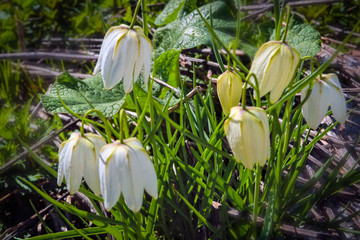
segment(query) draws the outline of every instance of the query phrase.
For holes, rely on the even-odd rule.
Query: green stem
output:
[[[285,43],[286,38],[290,22],[290,14],[291,16],[290,6],[287,5],[287,17],[285,29],[282,40],[282,43]]]
[[[95,109],[91,109],[84,114],[84,118],[86,119],[86,117],[90,114],[94,112],[97,113],[104,123],[104,127],[107,137],[108,144],[109,143],[111,143],[111,131],[110,129],[112,128],[108,122],[106,118],[99,110]],[[81,134],[83,134],[84,119],[83,121],[82,119],[82,123],[80,129]]]
[[[139,10],[141,4],[141,0],[138,0],[134,13],[132,21],[129,27],[129,29],[133,29],[134,25],[136,21],[136,17]]]
[[[242,70],[246,73],[250,72],[249,71],[237,58],[234,54],[232,54],[221,40],[215,33],[208,22],[207,21],[202,14],[196,5],[195,6],[195,7],[200,16],[209,32],[213,40],[214,38],[221,46],[232,59],[233,61],[237,63]]]
[[[258,205],[260,190],[261,174],[262,172],[262,168],[257,162],[256,167],[256,176],[254,190],[254,199],[253,218],[253,230],[252,234],[255,239],[257,239],[257,216],[259,211],[258,210]]]
[[[274,0],[274,7],[275,23],[275,39],[277,42],[280,38],[280,31],[278,31],[278,28],[279,24],[278,24],[280,20],[280,9],[279,0]]]
[[[137,226],[136,230],[138,238],[138,240],[142,240],[143,238],[142,239],[141,228],[141,217],[140,212],[139,212],[135,213],[135,214],[137,221]]]
[[[148,36],[148,27],[147,20],[146,7],[145,0],[141,0],[142,17],[143,21],[143,29],[145,36]]]
[[[57,91],[58,97],[62,105],[70,114],[79,119],[83,121],[85,121],[92,124],[92,125],[101,127],[106,130],[107,128],[104,126],[109,122],[105,121],[104,122],[105,125],[103,125],[97,122],[87,119],[86,118],[79,115],[74,112],[68,107],[66,105],[62,99],[59,92],[59,90],[57,87]],[[109,129],[116,135],[117,135],[116,131],[110,125],[107,126],[111,128]],[[98,110],[97,109],[98,113],[103,114]],[[97,110],[95,109],[90,109],[93,110]],[[104,119],[106,120],[105,116]],[[82,132],[84,131],[82,130],[81,130]],[[82,126],[83,128],[83,125]]]
[[[220,56],[219,51],[216,43],[212,37],[212,45],[215,57],[218,63],[222,73],[226,71],[226,69],[225,69],[221,55]],[[211,5],[210,7],[210,25],[213,29],[213,21],[212,12]]]
[[[257,78],[255,74],[253,73],[252,73],[248,75],[245,80],[245,84],[243,90],[243,92],[242,97],[243,95],[242,102],[242,106],[245,106],[246,102],[245,96],[246,94],[247,84],[249,84],[255,90],[256,94],[256,105],[257,107],[261,107],[261,102],[260,97],[259,86]],[[251,83],[249,80],[252,76],[254,79],[255,84]]]
[[[129,94],[134,104],[137,115],[137,117],[141,116],[141,113],[139,105],[137,99],[135,95],[135,91],[134,90]],[[142,126],[138,124],[136,125],[140,128],[138,128],[138,137],[137,137],[141,142],[143,141],[143,137]],[[146,109],[143,109],[143,111],[146,111]]]
[[[124,109],[121,109],[120,112],[120,118],[119,116],[120,120],[119,118],[120,124],[120,128],[119,137],[120,135],[119,139],[121,144],[123,144],[124,140],[124,130],[123,128],[124,124],[124,119],[127,123],[126,119],[123,118],[125,118],[125,114]]]

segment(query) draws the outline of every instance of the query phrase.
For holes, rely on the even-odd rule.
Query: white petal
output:
[[[241,160],[245,167],[251,170],[256,162],[263,162],[262,158],[264,145],[260,140],[265,138],[264,134],[262,129],[260,129],[261,126],[258,119],[246,111],[244,114],[243,120],[241,124],[241,134],[242,132],[241,142],[243,154],[243,158]]]
[[[141,173],[141,166],[138,159],[137,159],[133,149],[129,148],[128,154],[126,160],[121,162],[121,172],[122,178],[121,178],[123,190],[122,192],[126,203],[129,209],[130,209],[134,212],[138,212],[141,208],[142,203],[143,199],[143,193],[144,189],[142,176]]]
[[[85,147],[84,146],[81,142],[82,138],[80,137],[76,142],[73,147],[71,156],[71,160],[67,162],[65,166],[67,170],[65,173],[65,177],[70,194],[73,194],[78,191],[79,188],[82,180],[84,169],[84,164],[87,153],[89,149]]]
[[[141,51],[143,52],[144,62],[144,82],[147,84],[150,74],[151,56],[152,46],[150,40],[144,37],[140,37],[141,45]]]
[[[140,72],[143,67],[144,63],[144,46],[142,41],[142,37],[140,36],[138,36],[138,55],[136,59],[134,70],[134,76],[133,74],[134,79],[134,83],[136,81],[139,76]]]
[[[141,170],[141,177],[142,175],[144,189],[153,197],[154,197],[156,200],[158,196],[157,181],[156,173],[152,162],[151,161],[148,154],[147,153],[143,148],[138,148],[136,149],[138,150],[134,151],[136,159],[138,159]]]
[[[71,160],[72,149],[75,142],[73,141],[66,141],[62,143],[59,149],[59,160],[58,173],[57,184],[60,186],[62,183],[65,173],[65,172],[67,169],[65,168],[66,162],[72,161]]]
[[[269,72],[269,68],[272,68],[271,64],[274,58],[274,54],[277,52],[281,45],[277,42],[269,42],[267,43],[262,45],[259,49],[254,59],[251,67],[250,72],[256,74],[259,86],[260,95],[261,97],[263,96],[271,90],[271,86],[269,83],[269,77],[272,77],[267,73]],[[255,84],[255,82],[252,77],[251,79],[254,84]]]
[[[95,74],[99,72],[102,64],[102,59],[105,52],[107,52],[109,47],[114,40],[117,36],[119,33],[118,31],[114,30],[107,34],[106,35],[102,44],[99,55],[96,65],[94,69],[93,74]]]
[[[126,144],[127,145],[131,147],[136,146],[140,148],[143,148],[143,146],[140,141],[136,138],[132,137],[134,138],[129,138],[124,141]]]
[[[320,99],[319,92],[319,86],[317,82],[315,82],[312,89],[311,93],[307,101],[303,104],[302,108],[302,112],[305,119],[310,128],[315,129],[317,128],[320,123],[319,120],[319,107],[320,109],[319,102],[319,97]],[[309,87],[307,87],[302,90],[301,95],[302,100],[304,100],[307,94],[308,88]]]
[[[119,165],[119,161],[116,157],[117,147],[118,149],[117,143],[109,144],[103,147],[101,150],[99,158],[99,168],[100,186],[102,195],[104,199],[104,203],[105,209],[109,211],[117,202],[120,196],[121,190]]]
[[[261,149],[261,151],[257,150],[259,154],[257,162],[262,166],[264,165],[267,159],[269,159],[270,155],[270,136],[268,119],[266,113],[263,109],[255,107],[250,107],[249,110],[253,114],[257,117],[256,121],[258,124],[258,128],[251,134],[256,135],[257,139],[256,142],[259,142],[258,146],[255,145],[254,149],[255,148]]]
[[[106,143],[104,139],[101,136],[93,134],[86,134],[87,139],[85,140],[90,143],[89,144],[91,149],[91,152],[89,148],[87,158],[85,158],[84,177],[88,185],[94,193],[98,194],[98,196],[101,192],[100,190],[99,175],[99,169],[98,171],[99,163],[99,154],[100,150]]]
[[[124,89],[125,93],[128,93],[132,91],[133,87],[133,83],[136,79],[133,78],[134,71],[136,59],[138,58],[140,49],[139,46],[139,40],[137,35],[135,31],[129,30],[129,31],[126,37],[128,43],[126,51],[127,53],[127,69],[124,74]]]
[[[238,162],[243,160],[241,159],[245,158],[243,156],[243,152],[244,154],[241,138],[242,138],[241,125],[241,120],[239,116],[240,115],[242,114],[240,108],[234,107],[231,110],[229,118],[225,121],[224,128],[229,145],[233,152],[235,158]]]
[[[115,44],[113,43],[110,44],[106,52],[104,52],[104,56],[102,57],[101,68],[101,73],[103,80],[105,90],[106,89],[110,89],[117,84],[120,80],[116,79],[111,79],[110,76],[112,72],[116,70],[115,66],[113,59],[113,53],[115,49]]]
[[[337,93],[336,95],[334,92],[333,97],[330,98],[331,104],[331,108],[335,118],[339,123],[344,124],[346,119],[346,102],[344,96],[344,95]]]
[[[329,88],[328,84],[327,84],[323,81],[321,81],[315,80],[311,94],[307,102],[304,104],[303,109],[303,113],[304,117],[308,124],[312,129],[316,129],[318,127],[322,120],[325,116],[328,110],[329,102],[330,104]],[[305,98],[305,94],[304,92],[304,96]]]
[[[111,86],[114,86],[121,81],[128,70],[128,60],[127,62],[128,56],[128,43],[127,34],[123,34],[118,40],[115,46],[113,58],[113,67],[112,71],[109,76],[111,82]]]
[[[320,105],[319,110],[319,118],[318,123],[320,124],[323,119],[328,111],[332,96],[331,95],[331,89],[329,85],[325,82],[321,81],[321,87],[319,93],[320,97],[319,102],[318,104]]]
[[[157,186],[157,179],[155,170],[153,164],[150,159],[149,156],[146,151],[143,147],[140,141],[136,138],[130,138],[125,141],[125,142],[129,147],[135,150],[134,152],[136,156],[136,159],[140,159],[141,173],[142,171],[144,189],[152,196],[157,199],[158,195]]]
[[[329,88],[330,92],[329,94],[333,97],[330,98],[330,102],[332,111],[335,118],[339,123],[344,124],[346,119],[346,104],[345,97],[344,97],[341,85],[336,75],[334,74],[328,74],[327,77],[327,81],[332,85],[329,85],[330,89]]]
[[[273,69],[275,69],[270,71],[266,74],[268,74],[272,76],[271,81],[269,82],[271,90],[270,97],[270,103],[274,103],[281,97],[282,93],[286,87],[289,83],[294,73],[293,66],[293,57],[291,51],[286,45],[282,44],[277,55],[276,56],[276,61],[273,62]]]

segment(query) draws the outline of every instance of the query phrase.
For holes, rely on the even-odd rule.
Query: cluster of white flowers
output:
[[[60,186],[65,175],[67,187],[71,194],[75,193],[79,189],[83,175],[90,189],[97,194],[101,193],[104,199],[105,208],[109,210],[116,204],[121,194],[124,196],[125,202],[130,209],[135,212],[139,211],[142,205],[144,188],[153,198],[158,198],[157,189],[157,180],[155,170],[149,156],[140,143],[136,138],[125,139],[123,144],[118,142],[107,144],[101,136],[94,134],[86,134],[82,136],[78,133],[73,133],[68,140],[63,142],[60,147],[59,153],[58,183]]]
[[[107,144],[101,136],[93,134],[86,134],[82,136],[78,133],[73,133],[68,140],[62,143],[59,150],[58,184],[61,185],[64,177],[69,191],[72,194],[78,191],[83,176],[92,191],[103,196],[105,208],[109,210],[116,204],[121,194],[122,194],[128,207],[134,212],[138,212],[142,205],[144,189],[154,198],[158,198],[157,189],[157,180],[155,170],[149,156],[141,144],[136,138],[132,138],[125,140],[121,144],[118,140],[114,143]],[[125,25],[109,28],[102,44],[98,60],[94,70],[94,74],[98,73],[101,69],[101,74],[105,89],[110,89],[123,80],[124,91],[128,93],[132,91],[134,82],[139,76],[141,70],[144,69],[143,77],[146,84],[150,74],[151,48],[152,50],[151,42],[144,34],[142,28],[138,26],[131,28]]]

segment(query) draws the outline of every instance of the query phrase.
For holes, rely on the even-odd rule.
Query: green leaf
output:
[[[155,71],[157,76],[163,81],[172,86],[176,88],[180,87],[180,82],[179,61],[179,57],[181,50],[177,51],[173,49],[171,49],[171,50],[164,53],[159,56],[156,61],[155,66]],[[163,87],[159,95],[160,99],[164,97],[169,88]]]
[[[183,6],[183,5],[185,1],[183,0],[172,0],[168,2],[163,10],[157,17],[155,20],[155,24],[159,26],[161,26],[170,23],[175,20],[176,20],[177,17],[179,12]]]
[[[293,15],[290,20],[288,32],[286,40],[288,41],[288,43],[300,53],[301,57],[308,56],[313,56],[317,54],[321,49],[321,36],[319,32],[314,29],[309,25],[303,21],[299,16]],[[271,38],[274,38],[275,34],[274,32]],[[285,29],[283,27],[282,31]]]
[[[127,95],[123,92],[122,82],[110,90],[104,90],[102,79],[100,73],[95,76],[82,80],[76,78],[65,71],[55,82],[48,95],[42,95],[41,99],[47,112],[52,113],[56,113],[67,112],[61,103],[58,97],[57,90],[58,90],[61,97],[64,102],[70,109],[79,114],[83,114],[94,107],[99,110],[107,117],[112,116],[118,112],[124,103]]]
[[[179,50],[183,48],[192,48],[203,44],[211,46],[212,42],[212,38],[207,29],[199,14],[195,10],[188,14],[187,14],[165,26],[157,29],[154,36],[156,48],[156,54],[158,55],[171,49]],[[207,20],[210,21],[210,9],[212,12],[214,27],[215,32],[225,44],[229,44],[233,40],[233,36],[235,32],[236,24],[235,18],[231,13],[229,9],[225,3],[221,1],[215,1],[215,2],[207,4],[199,8],[200,11]]]
[[[63,204],[49,196],[46,192],[44,192],[38,188],[30,182],[25,179],[21,177],[17,177],[17,179],[18,179],[29,186],[45,199],[55,206],[70,213],[75,215],[81,217],[91,220],[94,224],[100,227],[106,227],[110,224],[113,224],[118,226],[119,227],[126,227],[130,228],[135,229],[133,225],[114,220],[113,219],[101,216],[82,210],[80,210],[73,206],[69,204]]]
[[[264,224],[260,235],[259,239],[269,239],[273,231],[275,208],[275,191],[273,190],[271,190],[269,196],[269,203],[266,212],[264,220]]]
[[[84,114],[89,110],[95,108],[102,112],[106,117],[110,117],[116,114],[122,108],[129,110],[135,110],[135,107],[129,95],[125,94],[123,90],[123,85],[122,81],[112,89],[108,90],[104,90],[102,79],[100,73],[95,76],[82,80],[78,79],[70,74],[65,72],[58,78],[48,95],[42,95],[41,97],[45,110],[50,113],[62,113],[67,112],[66,110],[62,105],[58,97],[57,89],[59,89],[59,94],[66,105],[73,111],[78,114]],[[140,105],[143,109],[147,99],[147,88],[140,77],[134,84],[133,90],[136,94],[137,99]],[[166,104],[171,94],[165,93],[158,97],[154,97],[154,105],[159,111]],[[171,79],[170,84],[175,84],[175,74],[171,68],[167,74],[163,71],[163,79]],[[173,96],[168,107],[171,107],[178,103],[179,99]],[[154,84],[155,88],[159,88],[158,84]]]

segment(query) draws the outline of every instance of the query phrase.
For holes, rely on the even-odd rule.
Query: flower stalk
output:
[[[289,10],[291,10],[289,5],[287,5],[287,16],[285,29],[282,39],[282,43],[285,43],[287,35],[290,22],[291,11]]]
[[[84,131],[84,127],[85,119],[87,119],[87,116],[92,113],[94,112],[98,114],[99,118],[100,117],[104,124],[104,128],[106,133],[107,138],[106,138],[108,143],[112,142],[111,141],[111,132],[115,132],[115,131],[109,123],[105,116],[104,116],[102,112],[96,109],[91,109],[84,114],[84,115],[80,129],[80,133],[81,133],[83,137]]]
[[[143,28],[145,36],[148,37],[148,23],[147,19],[146,6],[145,0],[141,0],[142,17],[143,21]]]
[[[136,17],[138,13],[142,0],[138,0],[134,13],[131,24],[130,23],[129,29],[133,29],[134,26],[136,21]]]
[[[262,168],[257,162],[256,167],[256,174],[254,190],[254,199],[253,218],[253,231],[252,233],[254,238],[256,239],[257,237],[257,218],[259,210],[258,208],[259,202],[260,188],[262,169]]]

